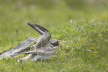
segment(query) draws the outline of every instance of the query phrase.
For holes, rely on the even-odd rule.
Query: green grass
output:
[[[58,50],[57,56],[51,59],[46,61],[36,62],[31,62],[19,63],[14,59],[1,60],[0,63],[0,72],[107,72],[108,70],[108,47],[108,12],[107,10],[101,11],[87,11],[71,10],[65,7],[64,8],[60,7],[52,9],[44,10],[46,9],[41,9],[34,7],[22,7],[18,8],[12,5],[1,5],[0,10],[0,52],[4,51],[10,48],[13,48],[20,44],[23,41],[29,37],[36,37],[40,36],[36,32],[26,25],[27,22],[36,23],[41,25],[45,27],[52,33],[52,37],[55,39],[61,40],[60,41],[60,47]],[[72,20],[72,22],[69,21]]]

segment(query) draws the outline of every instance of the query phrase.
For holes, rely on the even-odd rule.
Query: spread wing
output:
[[[37,24],[34,24],[28,23],[28,25],[38,32],[41,36],[37,41],[36,48],[39,48],[45,46],[47,44],[48,44],[49,41],[51,37],[51,35],[47,29]]]

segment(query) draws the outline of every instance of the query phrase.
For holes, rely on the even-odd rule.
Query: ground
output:
[[[15,60],[17,59],[8,59],[0,60],[0,72],[107,72],[108,70],[108,47],[108,11],[106,10],[88,10],[90,11],[84,10],[71,10],[68,8],[62,8],[62,7],[51,9],[45,9],[34,7],[22,7],[18,8],[12,5],[8,6],[9,5],[2,5],[0,8],[0,52],[4,51],[11,48],[15,48],[18,45],[23,41],[29,37],[37,37],[40,35],[28,26],[26,24],[27,22],[36,23],[41,25],[48,29],[51,32],[53,40],[54,39],[58,39],[60,43],[59,49],[58,49],[56,57],[51,58],[51,59],[46,61],[30,62],[19,63]]]

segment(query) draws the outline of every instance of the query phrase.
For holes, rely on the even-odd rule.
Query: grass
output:
[[[36,37],[40,36],[36,32],[26,25],[27,22],[36,23],[41,25],[45,27],[52,33],[52,37],[55,39],[61,40],[60,41],[60,47],[58,50],[57,56],[49,60],[40,62],[33,62],[19,63],[15,60],[17,59],[9,59],[1,60],[0,63],[0,72],[107,72],[108,70],[108,47],[108,12],[107,10],[101,11],[91,11],[71,10],[66,7],[62,8],[63,7],[51,9],[41,9],[34,7],[23,7],[17,8],[16,6],[12,5],[1,5],[0,10],[0,52],[7,50],[7,49],[16,47],[16,46],[29,37]]]

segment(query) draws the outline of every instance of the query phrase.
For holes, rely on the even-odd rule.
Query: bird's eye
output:
[[[56,40],[55,40],[50,43],[54,46],[58,46],[59,44],[60,43]]]

